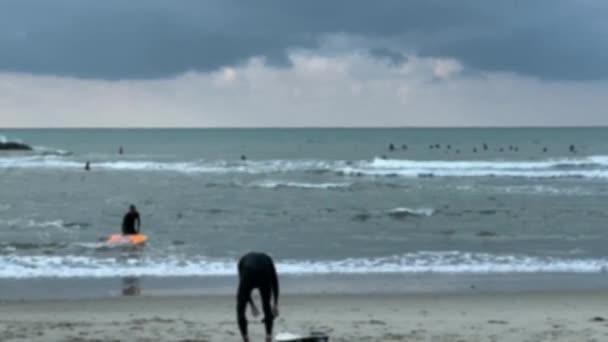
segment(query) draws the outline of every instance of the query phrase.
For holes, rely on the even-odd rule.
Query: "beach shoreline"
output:
[[[487,294],[572,291],[576,292],[608,290],[608,275],[604,273],[536,273],[450,274],[423,273],[418,274],[371,274],[286,275],[280,275],[282,293],[289,295],[410,295]],[[0,301],[69,300],[114,298],[118,297],[145,296],[150,297],[211,296],[234,295],[238,282],[235,276],[165,277],[132,277],[91,278],[44,278],[0,279]]]
[[[276,324],[275,332],[307,333],[311,331],[320,331],[329,334],[332,341],[591,341],[600,341],[608,337],[608,324],[605,316],[608,312],[608,290],[591,291],[565,291],[514,293],[424,294],[316,294],[284,295],[280,302],[281,315]],[[230,295],[150,296],[92,299],[15,301],[4,303],[0,316],[0,339],[4,341],[164,341],[240,341],[235,320],[235,298]],[[255,319],[250,326],[252,341],[263,341],[263,326]]]

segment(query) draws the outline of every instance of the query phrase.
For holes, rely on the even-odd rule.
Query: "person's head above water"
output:
[[[130,211],[132,212],[136,211],[136,209],[135,205],[131,204],[129,207]]]

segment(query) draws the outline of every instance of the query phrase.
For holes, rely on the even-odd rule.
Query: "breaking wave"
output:
[[[86,222],[75,222],[69,221],[67,222],[59,219],[57,220],[37,220],[29,218],[15,218],[13,219],[0,219],[0,226],[6,226],[11,229],[20,228],[53,228],[66,229],[85,228],[89,226],[90,224]]]
[[[38,221],[33,219],[29,219],[17,218],[19,219],[14,219],[0,220],[0,225],[5,225],[11,228],[65,228],[64,221],[60,220]]]
[[[588,158],[578,159],[565,159],[534,161],[426,161],[383,159],[377,158],[369,162],[360,163],[342,168],[340,172],[346,175],[373,176],[429,177],[510,177],[543,178],[571,177],[586,178],[608,178],[608,156],[593,156]]]
[[[364,176],[381,177],[385,176],[404,177],[503,177],[548,178],[568,177],[573,178],[608,178],[608,156],[591,156],[586,158],[570,159],[552,159],[533,161],[507,161],[503,160],[487,161],[431,161],[384,159],[378,158],[370,160],[349,161],[337,160],[264,160],[240,162],[232,162],[221,160],[207,160],[168,162],[141,160],[117,160],[91,161],[91,170],[158,172],[174,172],[186,174],[229,174],[233,173],[256,174],[266,174],[299,172],[313,174],[323,174],[332,173],[343,176]],[[46,156],[21,156],[0,158],[0,169],[55,169],[59,170],[82,169],[85,161],[61,155],[48,155]],[[268,183],[260,187],[307,187],[305,183],[288,183],[278,184]],[[308,186],[325,188],[344,185],[336,184],[316,184]]]
[[[399,207],[387,211],[388,215],[395,218],[402,218],[412,216],[432,216],[435,211],[431,208],[422,208],[414,209],[403,207]]]
[[[349,188],[353,183],[310,183],[302,182],[280,181],[275,181],[269,180],[267,181],[262,181],[253,183],[249,186],[253,187],[274,189],[281,188],[289,188],[312,189],[340,189]]]
[[[458,274],[499,273],[595,273],[606,272],[608,265],[608,258],[584,258],[576,259],[548,257],[544,258],[524,255],[498,255],[482,253],[472,253],[453,251],[443,252],[420,252],[377,258],[353,258],[329,261],[279,260],[277,264],[278,271],[282,274],[300,275],[315,274],[364,274],[437,273]],[[83,256],[24,256],[6,255],[0,257],[0,278],[21,278],[54,277],[62,278],[85,277],[157,276],[162,277],[197,276],[220,276],[235,275],[235,260],[227,259],[216,259],[200,257],[183,260],[176,258],[98,258]]]

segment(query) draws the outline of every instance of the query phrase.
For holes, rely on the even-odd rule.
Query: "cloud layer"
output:
[[[608,107],[608,81],[584,82],[548,82],[511,73],[469,73],[462,63],[454,59],[406,56],[404,63],[396,63],[389,57],[380,58],[368,52],[320,53],[316,50],[302,49],[288,52],[289,67],[276,67],[262,57],[252,58],[237,66],[225,67],[213,72],[190,72],[166,79],[113,81],[5,73],[0,74],[0,106],[5,126],[32,126],[61,127],[78,126],[147,127],[234,126],[247,127],[272,126],[433,126],[604,125],[608,124],[604,108]]]
[[[129,0],[53,0],[7,0],[0,3],[0,126],[110,126],[114,127],[189,126],[489,126],[608,125],[606,92],[608,80],[608,2],[589,0],[515,0],[506,2],[479,0],[389,0],[374,2],[360,0],[306,1],[262,0],[254,2],[233,0]]]
[[[362,37],[377,42],[376,51],[406,50],[424,57],[454,58],[470,68],[486,71],[510,72],[550,80],[594,80],[608,78],[608,70],[604,63],[608,58],[608,3],[594,0],[517,0],[504,2],[479,0],[444,1],[440,0],[389,0],[372,2],[360,0],[306,1],[264,0],[254,2],[231,0],[183,0],[179,1],[153,0],[106,0],[102,1],[80,0],[11,0],[0,3],[0,70],[6,71],[106,79],[164,78],[190,71],[210,71],[248,61],[250,57],[262,56],[272,65],[284,65],[289,62],[288,51],[295,48],[313,48],[318,46],[320,37],[337,34]]]

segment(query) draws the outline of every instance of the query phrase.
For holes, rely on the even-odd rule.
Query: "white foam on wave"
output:
[[[592,155],[594,156],[589,156],[587,159],[592,162],[598,164],[604,165],[608,165],[608,156],[604,155]]]
[[[387,213],[390,215],[405,215],[426,216],[432,216],[434,213],[434,209],[430,208],[415,208],[415,209],[404,207],[399,207],[388,210]]]
[[[506,161],[502,160],[492,161],[442,161],[438,160],[432,161],[385,159],[377,158],[369,162],[363,162],[347,166],[339,170],[342,174],[349,175],[418,177],[423,176],[448,177],[509,177],[542,178],[576,177],[585,178],[608,178],[608,156],[593,156],[588,158],[576,159],[555,159],[536,161]]]
[[[64,228],[64,220],[57,220],[39,221],[32,219],[18,218],[16,219],[0,220],[0,225],[5,225],[11,228]]]
[[[128,161],[119,161],[94,163],[91,167],[112,170],[156,171],[172,171],[186,173],[242,173],[257,174],[280,173],[297,171],[318,170],[328,170],[332,168],[332,162],[319,160],[269,160],[238,162],[229,162],[221,160],[215,161],[177,162]]]
[[[608,156],[590,156],[590,157],[574,159],[570,158],[533,161],[443,161],[439,160],[433,161],[384,159],[363,160],[350,162],[339,160],[264,160],[240,162],[230,162],[222,160],[209,160],[169,162],[137,160],[92,161],[91,166],[93,170],[159,172],[175,172],[187,174],[209,173],[224,174],[234,173],[263,174],[298,172],[333,172],[348,176],[390,176],[413,177],[427,176],[446,177],[515,177],[538,178],[576,177],[585,178],[608,178]],[[0,168],[81,169],[85,162],[62,156],[22,156],[14,157],[0,158]],[[282,185],[299,187],[295,183]],[[271,185],[278,188],[281,184]]]
[[[65,169],[82,168],[84,164],[73,160],[68,160],[61,158],[58,156],[17,156],[19,157],[0,158],[0,169]]]
[[[286,187],[287,188],[315,189],[339,189],[351,187],[353,183],[313,183],[299,182],[285,181],[281,181],[265,180],[267,181],[262,181],[251,183],[250,186],[253,187],[273,189]]]
[[[315,274],[376,274],[439,273],[458,274],[481,273],[604,273],[608,266],[608,258],[589,259],[544,258],[521,255],[499,255],[447,251],[445,252],[421,252],[370,259],[354,258],[332,261],[309,261],[285,260],[277,262],[278,271],[282,274],[300,275]],[[200,257],[183,260],[176,258],[129,258],[125,259],[109,258],[95,258],[84,256],[9,256],[0,256],[0,278],[21,278],[54,277],[66,278],[77,277],[170,276],[227,276],[236,274],[235,266],[236,260],[222,259],[213,259]]]
[[[43,146],[34,146],[32,147],[35,152],[44,156],[68,156],[72,155],[72,152],[66,151],[68,150],[56,149]]]
[[[549,169],[565,165],[576,166],[584,166],[592,163],[601,165],[608,166],[608,156],[590,156],[592,157],[578,159],[570,158],[541,160],[535,161],[516,160],[472,161],[466,161],[453,160],[449,161],[435,160],[424,161],[414,160],[384,159],[376,158],[368,164],[372,167],[382,169],[413,169],[418,168],[447,170],[472,169],[514,170],[522,170]]]
[[[9,138],[8,137],[4,135],[0,135],[0,143],[8,143],[10,142],[23,143],[23,140],[19,139],[15,139],[9,140]]]
[[[592,196],[597,194],[597,191],[590,190],[579,186],[561,186],[539,185],[521,185],[499,186],[494,186],[490,187],[486,186],[458,185],[452,188],[456,190],[466,192],[475,192],[484,193],[491,192],[513,194],[522,194],[558,196]]]
[[[557,195],[560,196],[564,195],[577,196],[587,196],[594,195],[593,191],[588,191],[580,187],[572,187],[564,188],[545,185],[518,185],[520,186],[515,186],[497,187],[495,190],[499,192],[521,194],[519,193],[528,194]]]
[[[184,162],[167,162],[136,160],[119,160],[115,161],[91,161],[91,168],[95,169],[119,171],[162,171],[186,173],[243,173],[258,174],[314,170],[330,170],[335,164],[342,165],[340,161],[333,162],[320,160],[269,160],[238,162],[229,162],[222,160],[208,160]],[[0,158],[0,168],[22,168],[29,169],[33,168],[50,169],[82,169],[85,162],[59,156],[19,156],[15,157]]]

